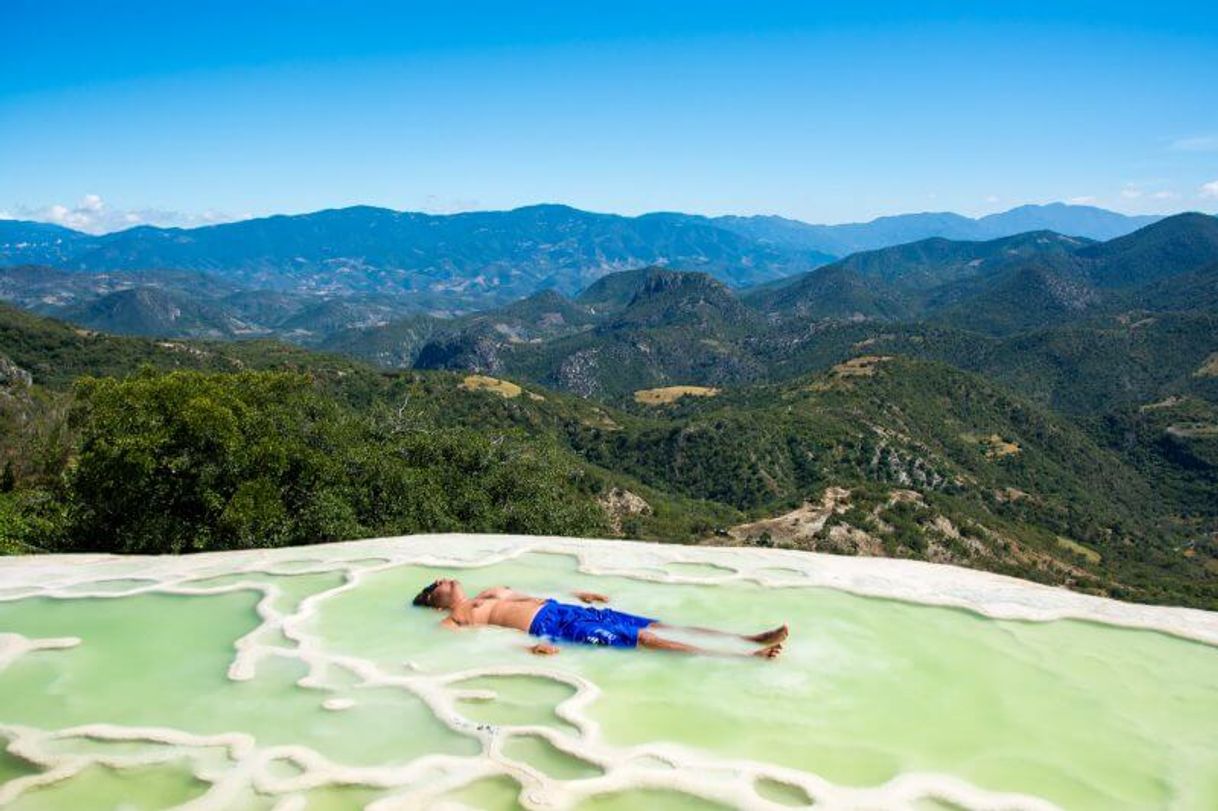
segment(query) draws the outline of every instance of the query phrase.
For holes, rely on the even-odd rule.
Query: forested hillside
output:
[[[610,535],[687,542],[781,545],[851,554],[888,554],[954,562],[1141,600],[1215,605],[1214,547],[1198,534],[1207,484],[1195,477],[1164,480],[1147,475],[1145,464],[1164,464],[1162,453],[1145,441],[1122,453],[1069,421],[974,375],[892,354],[864,354],[786,383],[684,392],[619,409],[519,381],[449,372],[381,372],[354,362],[274,344],[160,342],[90,333],[7,309],[0,312],[0,354],[3,360],[3,544],[7,550],[180,551],[313,542],[370,535],[447,530]],[[1151,415],[1189,442],[1170,412],[1181,401]],[[1202,425],[1213,412],[1192,407],[1189,425]],[[1192,524],[1178,508],[1191,500],[1196,509]],[[690,316],[702,325],[708,316],[694,307]],[[764,523],[794,510],[788,521]]]
[[[915,557],[984,568],[1139,600],[1218,606],[1218,310],[1216,220],[1181,214],[1104,244],[1042,231],[976,243],[935,239],[866,253],[742,294],[708,273],[646,267],[601,276],[574,297],[549,289],[496,308],[461,315],[393,314],[377,298],[303,301],[298,294],[263,290],[247,296],[197,271],[72,273],[23,266],[2,272],[3,290],[29,308],[82,315],[90,323],[138,323],[157,338],[122,337],[4,307],[0,311],[1,541],[7,550],[88,549],[187,551],[438,530],[614,535],[691,543],[738,543]],[[303,343],[324,344],[330,355],[257,336],[254,323],[274,321]],[[48,305],[58,278],[67,306]],[[169,338],[174,329],[219,340]],[[358,326],[373,311],[385,322]]]

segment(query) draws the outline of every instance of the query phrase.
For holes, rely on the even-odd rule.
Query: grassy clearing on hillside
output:
[[[1006,440],[999,433],[994,433],[984,436],[978,436],[974,434],[966,433],[961,435],[962,440],[979,445],[982,449],[987,459],[995,460],[1017,455],[1023,450],[1018,443]]]
[[[470,375],[465,377],[459,387],[468,391],[474,391],[483,390],[493,392],[507,399],[517,398],[523,391],[520,386],[512,382],[482,375]]]
[[[1093,564],[1099,564],[1102,560],[1102,556],[1097,552],[1084,545],[1063,536],[1057,536],[1056,541],[1058,545],[1065,549],[1081,556]]]
[[[696,386],[672,386],[635,391],[634,395],[634,402],[645,405],[663,405],[670,404],[685,396],[712,397],[719,394],[719,390],[715,388]]]
[[[893,359],[889,356],[864,355],[849,359],[832,367],[832,372],[839,377],[861,377],[874,375],[876,368],[879,364]]]
[[[835,386],[849,386],[853,380],[872,377],[881,363],[893,360],[891,356],[863,355],[846,360],[831,367],[829,376],[813,381],[808,387],[808,391],[821,392],[831,391]]]

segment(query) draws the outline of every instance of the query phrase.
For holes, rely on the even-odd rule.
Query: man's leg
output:
[[[763,658],[774,658],[781,653],[782,647],[780,643],[767,644],[755,651],[747,653],[743,652],[735,653],[710,650],[664,638],[655,633],[652,629],[665,627],[658,623],[654,623],[645,629],[640,630],[637,637],[639,646],[649,649],[734,658],[755,656]],[[723,634],[730,636],[737,636],[730,634]]]
[[[655,629],[669,629],[677,631],[689,631],[709,635],[734,638],[749,642],[754,642],[765,645],[778,644],[785,640],[789,634],[788,626],[784,624],[771,630],[751,635],[738,634],[717,629],[694,626],[682,626],[672,625],[656,622],[647,627]]]

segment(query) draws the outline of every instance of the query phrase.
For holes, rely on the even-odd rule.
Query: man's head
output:
[[[465,598],[459,581],[452,579],[438,579],[427,586],[416,595],[412,604],[418,606],[445,609],[451,608]]]

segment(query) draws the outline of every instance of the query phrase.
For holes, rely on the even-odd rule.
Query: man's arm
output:
[[[440,627],[450,630],[459,630],[462,626],[454,620],[452,616],[450,615],[440,622]]]
[[[585,591],[573,591],[573,596],[585,603],[591,604],[594,603],[605,603],[609,602],[609,597],[603,594]]]

